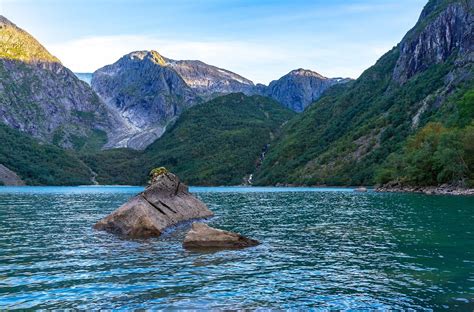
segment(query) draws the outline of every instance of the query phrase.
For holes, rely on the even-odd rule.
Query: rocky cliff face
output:
[[[448,71],[437,90],[412,106],[416,108],[416,113],[412,115],[412,128],[416,129],[420,124],[420,120],[422,115],[440,108],[446,100],[459,88],[469,88],[474,78],[474,0],[459,0],[455,1],[437,0],[431,0],[424,8],[415,27],[411,29],[403,39],[398,48],[399,56],[394,68],[392,78],[395,83],[403,85],[434,66],[444,66]]]
[[[328,78],[310,70],[298,69],[292,71],[279,79],[271,82],[268,87],[259,84],[255,89],[256,93],[273,98],[279,102],[284,106],[296,112],[302,112],[305,108],[318,99],[319,99],[325,90],[334,85],[340,83],[345,83],[351,79],[335,78]]]
[[[416,74],[425,70],[432,65],[441,63],[447,61],[451,55],[456,54],[456,62],[461,66],[474,60],[474,17],[473,13],[474,7],[474,0],[458,1],[438,1],[430,1],[424,9],[416,26],[405,36],[400,45],[400,56],[395,67],[393,74],[394,79],[400,83],[404,83]]]
[[[163,57],[154,51],[137,51],[124,56],[112,65],[108,65],[94,72],[92,80],[92,87],[101,97],[111,109],[116,110],[127,123],[132,130],[118,142],[109,142],[110,147],[128,147],[141,150],[151,143],[163,133],[167,124],[180,114],[184,109],[197,103],[198,99],[195,93],[173,69],[167,66]]]
[[[115,133],[120,122],[87,84],[79,80],[71,71],[66,68],[37,41],[30,35],[12,23],[4,17],[0,16],[0,122],[4,123],[13,128],[18,129],[44,141],[50,142],[68,148],[80,148],[90,140],[98,148],[107,141],[107,135]]]

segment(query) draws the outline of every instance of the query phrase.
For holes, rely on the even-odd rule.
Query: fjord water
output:
[[[262,244],[254,248],[210,253],[187,252],[180,245],[188,226],[183,225],[159,238],[142,240],[125,240],[107,233],[94,231],[92,225],[142,189],[138,187],[0,187],[0,309],[23,308],[120,308],[124,309],[147,308],[309,308],[362,309],[366,308],[435,309],[450,309],[472,311],[474,307],[474,198],[407,194],[356,193],[349,189],[217,188],[191,188],[193,192],[217,214],[209,223],[213,226],[241,233],[260,240]]]

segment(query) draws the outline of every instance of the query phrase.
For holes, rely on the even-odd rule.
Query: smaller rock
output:
[[[357,192],[367,192],[367,188],[363,187],[358,187],[358,188],[354,190]]]
[[[183,247],[187,249],[236,249],[250,247],[259,245],[260,243],[256,240],[245,237],[239,234],[218,229],[213,228],[203,223],[193,223],[191,229],[186,236],[183,243]]]

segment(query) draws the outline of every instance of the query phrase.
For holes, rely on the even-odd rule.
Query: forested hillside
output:
[[[104,151],[97,154],[84,155],[83,159],[92,169],[98,173],[98,182],[105,184],[145,184],[148,172],[155,167],[164,166],[181,177],[187,183],[193,185],[235,185],[245,183],[251,174],[259,167],[261,156],[277,137],[283,124],[295,114],[291,111],[283,107],[274,100],[259,96],[246,96],[240,92],[220,97],[203,104],[190,108],[182,114],[175,124],[171,126],[163,136],[142,152],[125,149]]]
[[[56,146],[42,143],[21,132],[0,124],[0,136],[1,140],[0,149],[0,163],[18,174],[23,181],[29,185],[71,185],[92,184],[92,174],[89,168],[85,165],[70,151],[66,151]]]
[[[413,183],[431,184],[438,183],[458,183],[472,178],[472,168],[468,155],[470,148],[468,142],[472,132],[473,90],[473,1],[450,1],[432,0],[426,6],[417,24],[405,37],[400,44],[387,53],[373,66],[364,72],[359,79],[344,85],[334,87],[302,115],[295,118],[286,126],[281,140],[270,152],[256,178],[258,184],[274,184],[278,183],[348,185],[376,183],[376,175],[379,182],[397,180]],[[434,149],[443,151],[437,153],[423,152],[424,156],[412,155],[411,151],[419,149],[413,141],[418,141],[436,127],[441,144]],[[429,170],[433,170],[430,179],[418,176],[416,172]],[[448,141],[457,146],[441,157]],[[422,165],[413,158],[428,158],[429,165]],[[451,158],[458,169],[448,169],[452,164],[440,158]],[[400,165],[399,160],[407,170],[397,170],[395,164]],[[446,155],[454,153],[462,155],[454,159]],[[393,160],[393,165],[387,164],[387,159]],[[439,124],[427,125],[431,121]]]

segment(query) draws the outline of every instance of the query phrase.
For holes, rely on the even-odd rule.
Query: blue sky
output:
[[[88,72],[115,61],[122,55],[135,50],[154,49],[170,59],[199,59],[208,63],[234,71],[256,82],[266,83],[283,75],[295,68],[311,69],[330,77],[342,76],[356,78],[388,50],[399,42],[403,36],[416,22],[421,11],[427,0],[285,0],[176,0],[172,1],[132,0],[0,0],[0,13],[32,34],[67,66],[75,71]]]

